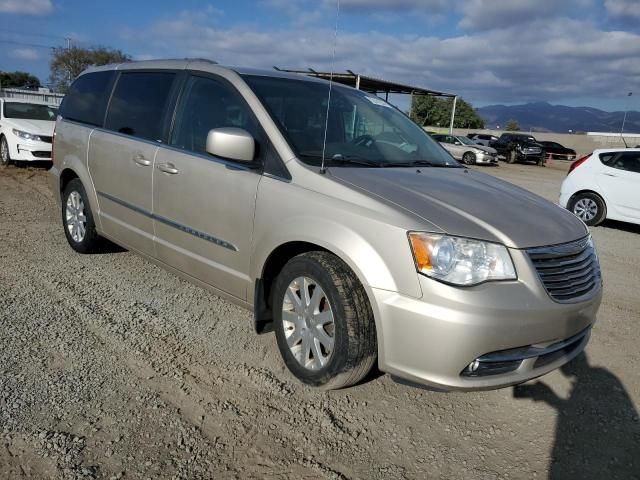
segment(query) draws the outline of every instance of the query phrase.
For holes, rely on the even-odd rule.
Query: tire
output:
[[[470,152],[465,152],[462,158],[463,163],[467,165],[475,165],[476,161],[476,157],[474,153]]]
[[[589,192],[585,192],[574,195],[569,202],[568,209],[589,226],[594,226],[598,225],[604,221],[606,217],[606,206],[602,198],[597,194]]]
[[[516,152],[513,150],[511,150],[508,155],[507,158],[507,163],[512,164],[513,164],[516,162],[517,156]]]
[[[76,252],[84,254],[93,253],[100,249],[101,243],[101,239],[96,231],[94,219],[87,198],[86,192],[81,181],[77,178],[70,181],[64,190],[62,197],[61,208],[62,221],[66,238],[69,244]],[[78,227],[83,223],[83,228]]]
[[[0,168],[4,168],[8,166],[11,162],[10,153],[8,143],[5,136],[0,136]]]
[[[377,341],[373,313],[363,286],[348,266],[337,257],[327,252],[313,251],[296,256],[287,263],[277,277],[272,292],[272,302],[277,343],[285,364],[292,374],[305,384],[327,390],[344,388],[357,383],[367,375],[377,358]],[[304,311],[304,305],[307,298],[312,307]],[[319,313],[311,314],[314,309]],[[327,323],[328,318],[334,323]]]

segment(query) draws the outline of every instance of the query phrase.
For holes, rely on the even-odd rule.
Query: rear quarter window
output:
[[[102,126],[107,102],[115,72],[113,71],[103,71],[101,72],[88,73],[79,77],[74,81],[64,99],[59,111],[60,115],[64,118],[70,120],[88,124],[94,126]]]

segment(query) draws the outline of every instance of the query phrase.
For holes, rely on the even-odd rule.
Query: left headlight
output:
[[[40,136],[16,129],[12,129],[13,133],[20,138],[21,138],[25,140],[42,141]]]
[[[512,260],[505,246],[499,244],[445,235],[420,232],[409,232],[409,239],[418,272],[435,279],[451,284],[463,286],[469,286],[492,280],[513,280],[517,278]]]

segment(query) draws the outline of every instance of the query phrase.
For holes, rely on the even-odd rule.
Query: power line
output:
[[[23,42],[16,41],[10,40],[0,39],[0,43],[10,44],[14,45],[30,47],[35,48],[43,48],[50,49],[59,48],[56,46],[39,44]]]
[[[33,36],[37,37],[57,39],[63,40],[67,37],[60,35],[56,35],[44,33],[29,32],[7,29],[2,28],[2,33],[7,33],[24,36]]]

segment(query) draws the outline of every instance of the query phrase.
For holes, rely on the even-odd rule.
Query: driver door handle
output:
[[[143,166],[149,166],[151,165],[151,161],[147,159],[143,156],[143,155],[139,154],[133,157],[133,161],[138,165]]]
[[[611,177],[617,177],[617,175],[610,173],[604,173],[604,175]]]
[[[165,173],[174,175],[179,173],[179,170],[171,163],[164,163],[162,164],[158,164],[157,167],[159,170]]]

